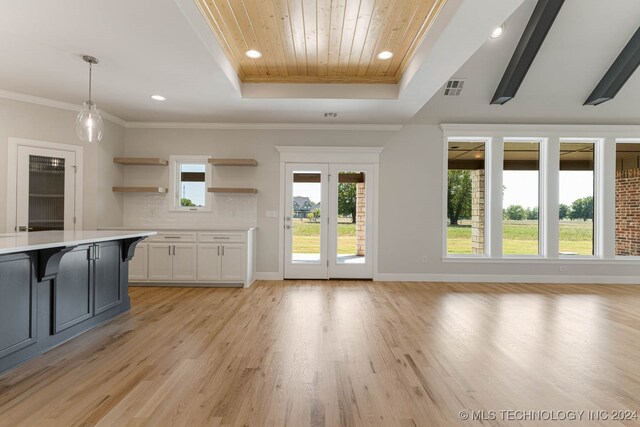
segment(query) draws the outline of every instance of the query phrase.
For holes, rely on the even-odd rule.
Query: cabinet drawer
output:
[[[198,234],[198,242],[205,243],[244,243],[246,239],[245,238],[245,233],[241,232],[203,232]]]
[[[169,242],[173,243],[178,242],[196,242],[196,232],[161,232],[156,235],[148,237],[150,241],[159,242]]]

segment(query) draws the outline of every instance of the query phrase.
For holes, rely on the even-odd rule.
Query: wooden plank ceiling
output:
[[[195,0],[242,82],[293,83],[397,83],[402,75],[446,0]],[[251,59],[244,54],[249,50],[256,50],[263,54],[261,58]],[[383,51],[393,52],[393,57],[385,61],[376,56]]]

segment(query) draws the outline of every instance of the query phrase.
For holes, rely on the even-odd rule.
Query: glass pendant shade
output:
[[[78,136],[82,141],[90,143],[94,142],[98,142],[102,139],[104,126],[103,121],[94,103],[90,101],[85,101],[82,108],[77,117],[76,122],[76,131]]]

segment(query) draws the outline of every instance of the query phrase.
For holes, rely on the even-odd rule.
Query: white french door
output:
[[[372,198],[373,194],[373,166],[369,164],[295,164],[287,163],[286,168],[285,211],[285,254],[284,277],[304,279],[361,278],[365,279],[373,277],[373,239],[372,232],[374,223]]]
[[[76,213],[76,152],[61,150],[18,145],[17,150],[15,231],[74,230]]]
[[[373,184],[373,166],[369,164],[331,164],[330,168],[329,195],[329,211],[328,260],[329,278],[373,278],[372,234],[373,214],[372,194]]]
[[[327,237],[328,233],[328,223],[326,219],[328,204],[328,173],[329,169],[327,164],[286,164],[285,215],[285,263],[284,270],[285,278],[316,279],[328,279]]]

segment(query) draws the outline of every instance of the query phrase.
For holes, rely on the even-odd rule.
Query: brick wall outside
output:
[[[365,256],[366,238],[365,228],[366,214],[366,198],[365,183],[357,183],[356,218],[356,256]]]
[[[471,212],[472,210],[471,222],[472,230],[471,228],[472,250],[472,254],[484,254],[485,223],[484,219],[485,213],[485,172],[482,168],[471,172],[472,184],[472,193]]]
[[[616,172],[616,193],[615,212],[616,216],[615,247],[616,255],[631,256],[640,256],[640,169],[628,169]]]

